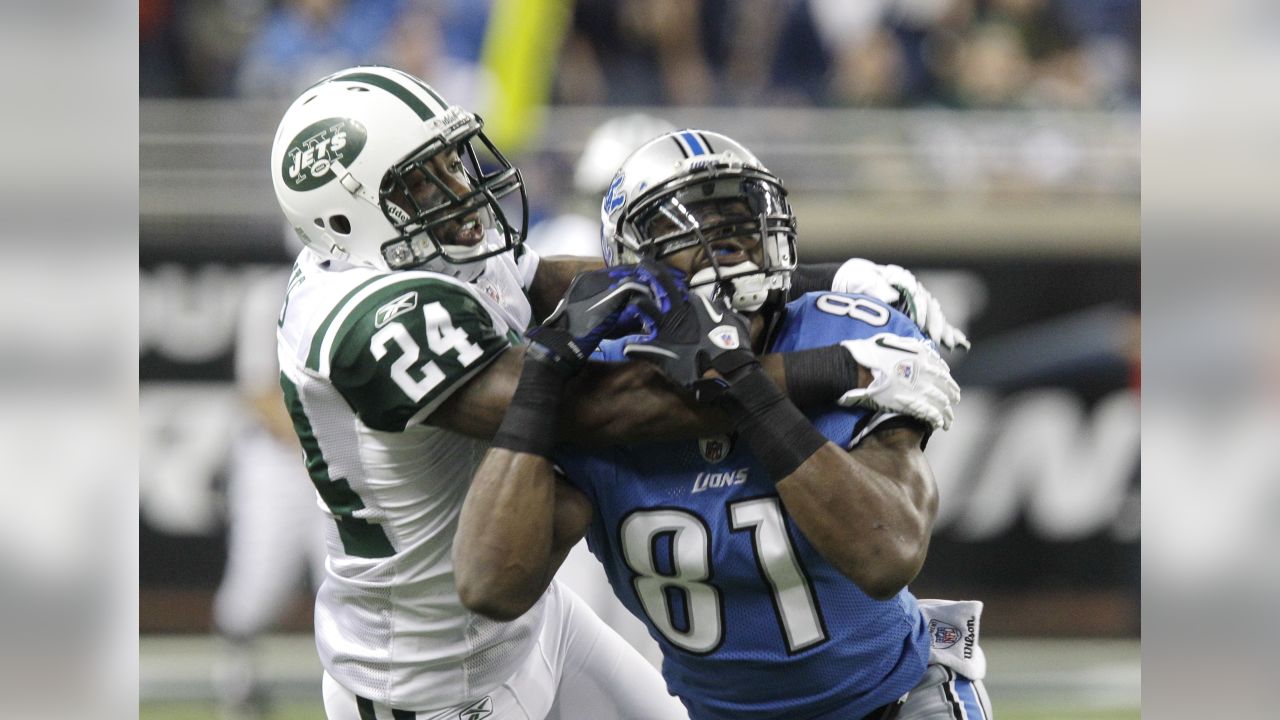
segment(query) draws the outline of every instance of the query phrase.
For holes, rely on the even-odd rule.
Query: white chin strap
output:
[[[731,304],[734,309],[741,312],[753,312],[761,308],[768,296],[769,289],[767,277],[754,262],[747,261],[737,265],[721,268],[721,278],[728,280],[733,288]],[[701,269],[690,278],[689,284],[692,291],[711,300],[717,287],[716,269],[711,267]]]
[[[434,272],[454,277],[460,281],[469,283],[475,281],[483,272],[487,266],[487,261],[483,259],[471,262],[457,263],[446,262],[441,258],[436,258],[426,263],[426,268]],[[452,245],[441,245],[442,249],[452,258],[457,259],[480,255],[496,248],[496,231],[491,229],[486,231],[485,239],[472,246]]]

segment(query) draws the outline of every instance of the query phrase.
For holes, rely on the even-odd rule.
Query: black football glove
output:
[[[674,382],[692,391],[699,401],[714,401],[728,388],[728,380],[759,363],[751,348],[749,319],[733,310],[725,297],[710,300],[681,286],[672,270],[658,262],[646,260],[640,267],[652,275],[664,297],[652,339],[632,341],[624,346],[623,353],[630,358],[643,358],[654,363]],[[723,377],[703,378],[704,374],[713,368]]]
[[[526,335],[530,341],[529,356],[551,365],[567,377],[579,371],[604,338],[615,331],[639,326],[642,318],[656,317],[661,313],[646,275],[633,264],[602,269],[581,274],[574,279],[557,307],[543,323],[527,331]]]

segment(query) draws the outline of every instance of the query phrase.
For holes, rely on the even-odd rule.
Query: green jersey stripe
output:
[[[394,95],[407,105],[424,121],[434,118],[436,114],[428,105],[406,88],[393,80],[382,76],[370,73],[353,73],[334,80],[338,80],[364,82],[384,90]]]
[[[384,278],[384,276],[378,276],[363,282],[347,294],[335,307],[320,325],[313,337],[306,364],[307,369],[320,370],[322,344],[331,326],[353,298],[359,294],[370,285]]]
[[[370,558],[381,558],[395,555],[395,549],[381,526],[354,514],[367,507],[346,478],[331,478],[329,465],[322,452],[318,439],[304,408],[297,386],[282,371],[280,381],[287,408],[304,453],[305,467],[318,493],[334,517],[345,552],[355,557]]]

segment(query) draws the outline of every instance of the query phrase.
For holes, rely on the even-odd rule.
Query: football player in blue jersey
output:
[[[456,524],[470,480],[500,424],[518,418],[525,405],[506,411],[516,387],[538,388],[537,375],[522,368],[550,357],[545,348],[557,348],[555,368],[580,367],[562,415],[565,437],[604,443],[688,435],[703,427],[703,412],[671,392],[670,384],[648,363],[606,364],[569,361],[575,350],[590,352],[601,330],[623,317],[632,294],[647,295],[652,277],[639,267],[596,269],[569,283],[576,274],[602,262],[541,258],[523,246],[526,206],[522,176],[486,137],[480,117],[446,100],[423,80],[389,67],[358,66],[325,77],[299,95],[282,117],[270,150],[271,178],[283,215],[303,245],[289,279],[276,330],[281,389],[323,517],[327,558],[314,609],[326,715],[332,720],[390,717],[667,718],[685,714],[648,663],[559,582],[548,582],[519,617],[496,623],[463,607],[452,561]],[[837,344],[795,366],[775,355],[762,360],[782,383],[833,399],[856,386],[857,360]],[[539,344],[527,345],[523,335],[532,319],[548,313],[568,286],[570,303],[535,332]],[[557,427],[537,417],[527,427],[555,436]],[[812,371],[826,362],[843,367],[844,377]],[[935,399],[925,416],[943,417],[947,399]],[[886,395],[884,401],[907,413],[914,405]],[[859,275],[844,267],[819,282]]]
[[[454,550],[460,595],[468,608],[495,617],[516,617],[542,594],[555,569],[552,539],[584,532],[620,600],[646,624],[663,651],[663,677],[695,719],[808,718],[987,718],[991,714],[982,681],[986,664],[977,642],[980,602],[918,601],[906,588],[924,563],[937,506],[936,486],[922,449],[932,427],[948,427],[959,389],[917,325],[901,312],[870,296],[830,291],[809,293],[784,303],[795,260],[795,222],[781,184],[746,147],[716,132],[677,131],[648,142],[627,159],[603,200],[605,259],[612,265],[640,264],[633,277],[648,281],[650,298],[635,292],[654,319],[647,335],[599,341],[628,315],[609,303],[574,303],[573,292],[551,322],[533,330],[518,389],[491,449],[480,464],[465,502]],[[545,426],[554,426],[567,378],[578,368],[583,344],[603,361],[647,357],[701,406],[717,408],[724,430],[696,441],[642,442],[599,449],[555,445]],[[836,403],[801,392],[788,396],[765,374],[758,353],[787,351],[822,363],[818,348],[842,344],[870,374]]]

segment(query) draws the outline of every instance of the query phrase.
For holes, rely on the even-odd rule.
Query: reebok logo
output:
[[[412,291],[400,296],[378,308],[375,314],[375,327],[381,328],[391,320],[416,308],[418,303],[418,295],[416,291]]]
[[[691,493],[695,494],[711,489],[717,489],[746,483],[748,476],[748,468],[743,467],[736,470],[721,472],[707,472],[699,473],[695,479]]]
[[[459,720],[482,720],[493,715],[493,709],[491,697],[487,696],[460,711],[458,716]]]

